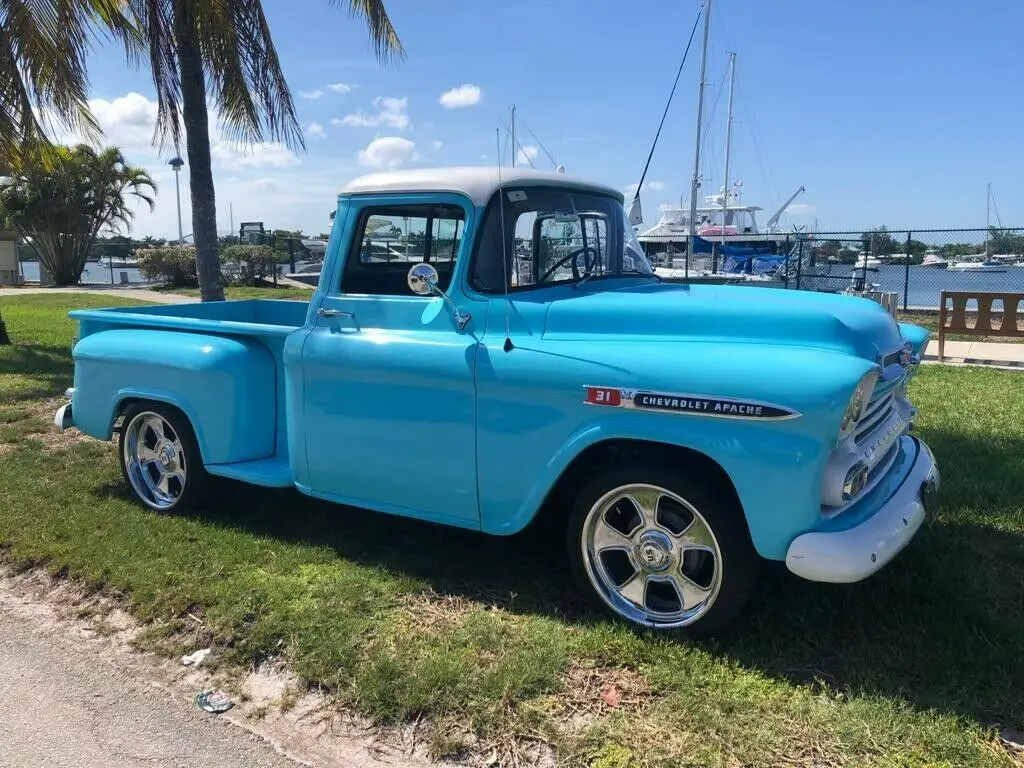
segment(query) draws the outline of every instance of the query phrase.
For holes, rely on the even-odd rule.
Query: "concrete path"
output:
[[[126,288],[115,286],[75,286],[56,288],[29,287],[15,288],[0,288],[0,298],[8,296],[18,296],[30,294],[69,294],[82,293],[104,295],[115,295],[122,297],[165,304],[194,303],[200,300],[196,297],[156,291],[140,288]]]
[[[297,766],[261,739],[221,718],[203,712],[191,702],[176,698],[127,672],[93,647],[55,633],[52,627],[37,627],[25,611],[7,601],[0,601],[0,767],[5,768],[130,768],[159,765],[168,767],[206,765],[228,768],[261,768]]]
[[[979,365],[1006,368],[1024,368],[1024,343],[1005,343],[974,341],[955,341],[947,340],[945,344],[944,363]],[[931,340],[927,346],[924,362],[938,363],[938,340]]]

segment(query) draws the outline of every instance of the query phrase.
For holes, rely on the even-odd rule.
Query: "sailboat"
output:
[[[1007,272],[1007,265],[1005,261],[994,259],[991,254],[991,236],[990,219],[992,199],[990,182],[987,187],[986,222],[986,238],[984,259],[967,259],[951,263],[947,267],[948,271],[1003,273]]]
[[[800,186],[769,219],[763,231],[756,218],[762,207],[742,204],[742,181],[737,180],[730,189],[730,174],[736,53],[730,53],[730,78],[726,135],[724,183],[718,194],[706,196],[703,205],[697,204],[700,180],[701,127],[706,79],[707,47],[711,0],[704,0],[704,30],[700,69],[694,168],[688,212],[683,206],[664,209],[657,225],[638,233],[638,240],[654,263],[658,274],[667,277],[717,277],[754,278],[753,260],[767,257],[769,264],[756,271],[772,271],[781,264],[789,236],[778,227],[779,219],[806,187]],[[631,222],[635,225],[642,221],[638,191],[631,210]]]

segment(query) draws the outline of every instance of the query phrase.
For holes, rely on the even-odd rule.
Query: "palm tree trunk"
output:
[[[201,55],[195,36],[196,20],[191,17],[186,3],[174,3],[175,33],[181,80],[182,107],[187,149],[192,212],[193,235],[196,248],[197,273],[202,301],[224,301],[224,294],[220,279],[215,196],[212,170],[206,90]]]

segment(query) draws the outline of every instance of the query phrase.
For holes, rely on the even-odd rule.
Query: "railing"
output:
[[[942,291],[938,327],[938,361],[943,362],[946,336],[951,333],[972,336],[1024,338],[1024,330],[1021,326],[1024,316],[1021,312],[1021,304],[1024,300],[1024,293],[991,293]]]

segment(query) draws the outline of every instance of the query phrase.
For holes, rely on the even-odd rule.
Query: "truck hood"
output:
[[[899,327],[884,308],[874,301],[845,295],[767,288],[669,284],[661,283],[582,291],[552,303],[547,313],[544,335],[545,340],[599,341],[603,339],[655,341],[725,341],[819,348],[846,352],[876,362],[880,356],[896,350],[902,342]]]

